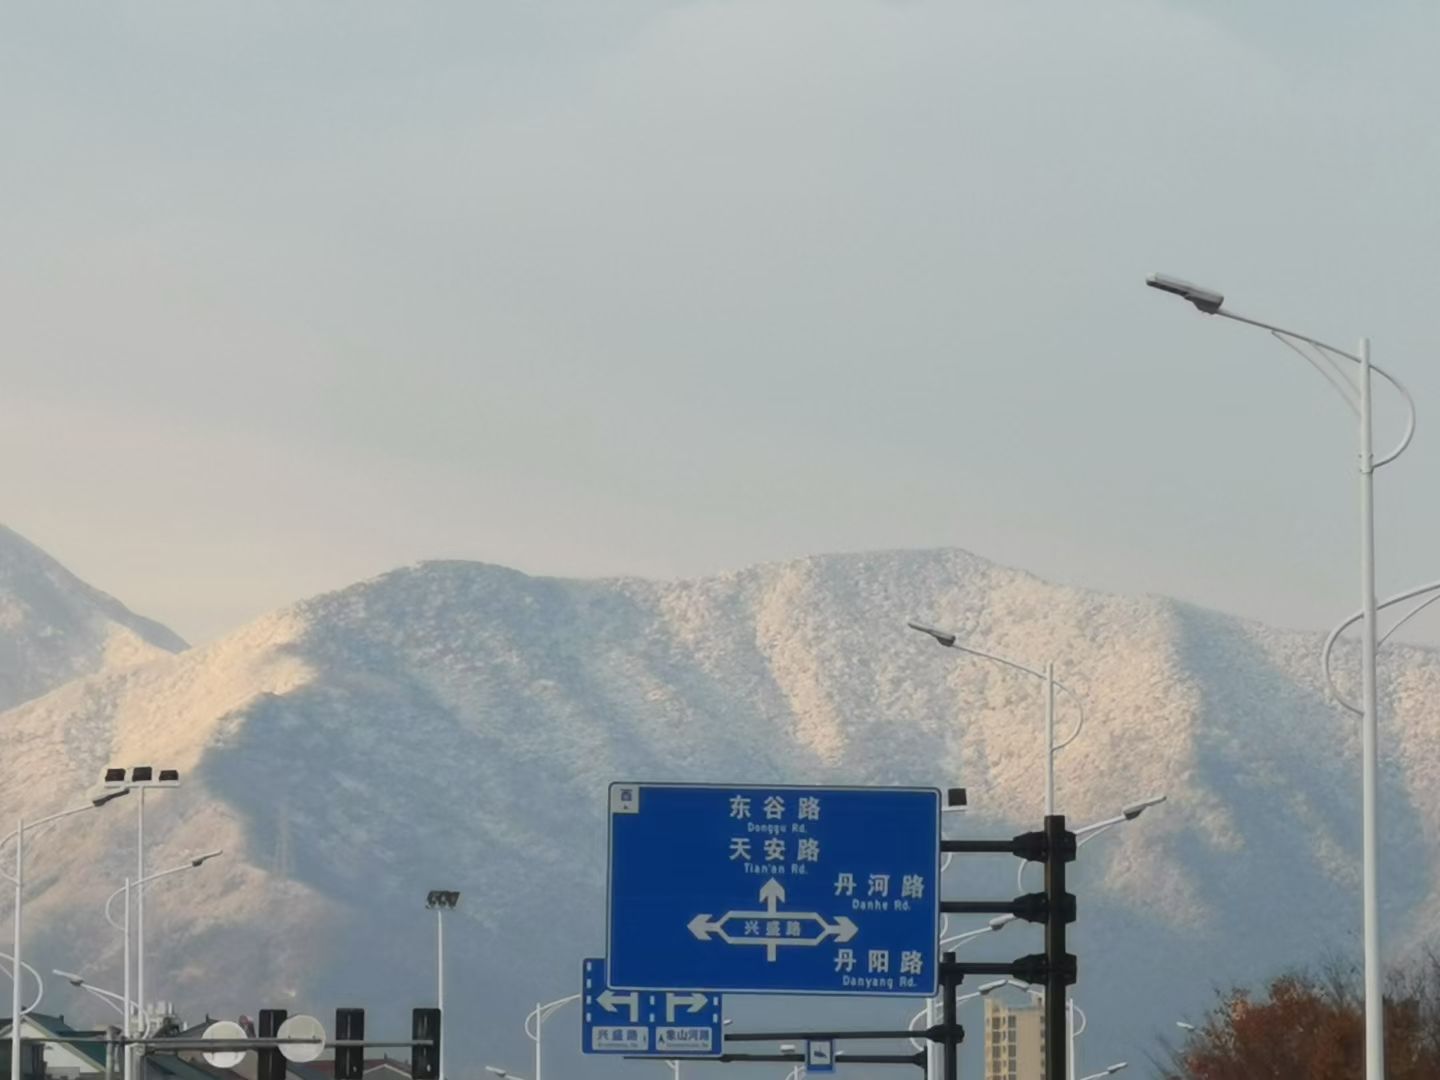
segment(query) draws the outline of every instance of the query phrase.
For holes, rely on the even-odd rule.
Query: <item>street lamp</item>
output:
[[[22,1011],[22,1016],[31,1013],[38,1007],[43,997],[44,989],[44,981],[38,970],[28,963],[24,963],[20,966],[23,971],[28,972],[33,976],[37,984],[37,990],[35,1000]],[[13,964],[13,957],[8,954],[0,953],[0,961],[12,964],[12,969],[4,972],[14,977]]]
[[[132,1001],[131,993],[130,896],[133,889],[138,897],[140,887],[159,879],[200,867],[209,860],[223,854],[222,848],[200,854],[177,866],[152,874],[134,883],[128,876],[121,887],[108,896],[104,908],[105,920],[114,928],[123,932],[123,1000],[124,1033],[127,1037],[132,1034],[131,1027],[132,1010],[139,1013],[143,1023],[143,1034],[149,1034],[149,1024],[142,998],[138,1002]],[[128,1080],[133,1074],[134,1048],[127,1045],[123,1061],[123,1075]],[[123,925],[116,922],[111,910],[116,899],[122,895],[125,897]],[[87,984],[83,987],[99,993],[114,995]]]
[[[1075,1076],[1076,1063],[1075,1040],[1088,1026],[1088,1019],[1084,1011],[1075,1002],[1072,996],[1065,999],[1068,1073],[1071,1078]],[[1006,978],[989,983],[979,988],[980,992],[987,995],[997,989],[1004,987],[1010,987],[1022,990],[1034,998],[1037,1002],[1044,1002],[1045,990],[1012,978]],[[1075,1019],[1077,1013],[1080,1018],[1080,1026],[1076,1028]],[[1083,1080],[1093,1080],[1088,1077]]]
[[[1176,1021],[1176,1026],[1181,1029],[1187,1032],[1194,1033],[1197,1029],[1195,1025],[1184,1021]]]
[[[15,939],[12,960],[15,965],[15,976],[10,997],[10,1080],[20,1080],[20,1029],[24,1026],[25,1010],[20,1008],[20,973],[25,965],[21,952],[22,909],[25,903],[25,832],[87,810],[97,810],[104,805],[130,793],[130,788],[121,787],[94,795],[87,803],[32,821],[21,818],[16,822],[15,831],[0,841],[1,848],[13,838],[15,842],[15,874],[4,874],[15,883]]]
[[[1054,678],[1053,663],[1047,662],[1043,671],[1038,670],[1005,658],[961,644],[955,634],[912,621],[907,626],[931,637],[942,646],[992,661],[1042,680],[1046,686],[1045,702],[1046,758],[1045,787],[1045,815],[1055,815],[1055,754],[1076,739],[1083,729],[1085,718],[1083,703],[1075,692]],[[1077,709],[1078,719],[1074,731],[1062,742],[1055,742],[1055,693],[1057,689],[1068,695]]]
[[[137,790],[137,857],[135,878],[136,934],[136,996],[142,1014],[146,1007],[144,894],[137,883],[146,879],[144,853],[144,811],[146,790],[154,788],[177,788],[180,784],[178,770],[170,768],[156,769],[148,765],[129,768],[109,767],[104,772],[104,786],[108,789]]]
[[[1123,1061],[1111,1065],[1099,1072],[1093,1073],[1081,1079],[1084,1080],[1102,1080],[1102,1078],[1118,1072],[1124,1069],[1128,1066],[1128,1062]]]
[[[1146,285],[1180,296],[1205,313],[1264,329],[1320,372],[1357,416],[1359,429],[1361,619],[1363,623],[1362,664],[1362,756],[1362,872],[1366,1062],[1366,1080],[1384,1080],[1384,1025],[1378,870],[1378,712],[1376,678],[1378,639],[1378,607],[1376,602],[1374,545],[1375,523],[1373,484],[1375,470],[1396,460],[1411,443],[1417,422],[1413,397],[1394,376],[1371,362],[1369,338],[1361,338],[1356,355],[1309,336],[1224,310],[1222,293],[1159,274],[1148,277]],[[1371,390],[1372,372],[1380,375],[1400,393],[1408,410],[1404,434],[1394,449],[1380,459],[1374,457]],[[1341,361],[1355,365],[1355,378]]]
[[[955,935],[946,936],[947,916],[942,915],[941,932],[939,943],[940,949],[957,949],[967,943],[990,933],[997,932],[1016,920],[1017,916],[1007,913],[990,918],[985,926]],[[941,1002],[936,997],[926,998],[925,1008],[913,1015],[906,1028],[913,1030],[915,1023],[924,1017],[927,1028],[935,1026],[937,1020],[936,1011]],[[927,1054],[925,1069],[926,1080],[934,1080],[938,1072],[939,1063],[933,1054]],[[957,1004],[980,995],[976,992],[960,996],[956,1000]],[[918,1051],[926,1048],[912,1038],[910,1043]]]
[[[1094,839],[1110,829],[1136,820],[1148,809],[1167,801],[1167,795],[1161,794],[1133,802],[1123,806],[1117,815],[1078,828],[1073,832],[1077,839],[1077,848]],[[1017,888],[1023,890],[1025,869],[1031,864],[1021,861],[1017,868]]]
[[[528,1015],[524,1025],[525,1034],[535,1042],[534,1062],[535,1080],[541,1080],[542,1070],[542,1040],[543,1022],[554,1012],[565,1005],[578,1000],[582,995],[577,993],[546,1003],[537,1003],[534,1010]],[[511,1080],[525,1080],[516,1077],[512,1075]],[[534,1023],[533,1032],[531,1026],[532,1019]]]
[[[442,1022],[442,1034],[438,1054],[438,1066],[439,1080],[446,1080],[443,1034],[444,1002],[444,955],[443,916],[445,911],[455,909],[461,893],[451,890],[432,890],[427,893],[426,908],[435,910],[437,919],[437,1006],[441,1014]]]

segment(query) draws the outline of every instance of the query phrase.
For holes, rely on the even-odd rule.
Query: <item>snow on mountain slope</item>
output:
[[[301,603],[204,648],[71,683],[3,717],[19,748],[0,764],[0,815],[55,809],[112,763],[180,767],[186,786],[150,798],[151,866],[170,866],[189,852],[223,845],[226,858],[156,886],[149,899],[152,996],[204,1003],[216,1016],[276,1006],[367,1005],[376,1034],[402,1035],[407,1009],[433,996],[433,924],[422,903],[428,888],[461,889],[461,907],[447,929],[451,1073],[470,1078],[489,1060],[518,1068],[529,1048],[518,1027],[528,1004],[573,992],[579,960],[603,943],[604,789],[611,779],[966,784],[976,809],[958,827],[967,835],[1005,835],[1038,824],[1042,800],[1040,696],[1033,680],[937,646],[903,626],[915,614],[952,628],[978,647],[1055,669],[1087,702],[1086,731],[1060,758],[1059,803],[1076,825],[1109,815],[1130,799],[1165,791],[1170,802],[1084,849],[1075,871],[1085,1062],[1140,1055],[1177,1016],[1204,1008],[1211,987],[1353,945],[1358,931],[1358,726],[1320,690],[1317,635],[1276,630],[1163,599],[1108,596],[1051,584],[955,550],[815,557],[687,582],[563,581],[475,563],[425,563]],[[1385,657],[1385,899],[1392,946],[1423,936],[1440,911],[1437,869],[1440,655],[1396,646]],[[118,983],[118,944],[99,916],[99,902],[133,864],[133,815],[122,801],[33,843],[32,955]],[[1015,868],[1008,859],[959,858],[950,873],[952,896],[1013,895]],[[903,1005],[791,1001],[782,1015],[819,1021],[904,1021]],[[1038,931],[1020,926],[975,942],[972,956],[997,960],[1037,949]],[[574,1013],[546,1028],[550,1062],[575,1058]],[[743,1028],[774,1025],[776,1009],[737,999],[730,1010]]]
[[[159,624],[132,613],[117,600],[82,582],[49,556],[16,533],[0,525],[0,708],[7,708],[40,695],[75,678],[181,651],[187,646],[178,636]]]

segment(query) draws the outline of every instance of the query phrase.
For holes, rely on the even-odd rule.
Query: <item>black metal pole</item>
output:
[[[1047,963],[1045,1004],[1046,1072],[1047,1080],[1068,1080],[1067,966],[1066,913],[1065,907],[1066,881],[1065,819],[1063,815],[1050,815],[1045,818],[1047,849],[1045,864],[1045,890],[1050,908],[1045,930],[1045,951]]]
[[[944,1080],[958,1080],[958,1047],[962,1035],[957,1020],[957,988],[964,976],[954,967],[955,952],[944,953],[941,974],[943,996],[942,1003],[942,1016],[944,1056],[943,1060]]]

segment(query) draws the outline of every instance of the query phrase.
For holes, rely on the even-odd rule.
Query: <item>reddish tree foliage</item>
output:
[[[1364,1073],[1364,1031],[1363,1006],[1356,971],[1332,963],[1319,975],[1293,972],[1274,979],[1259,996],[1240,988],[1221,995],[1220,1001],[1161,1073],[1168,1080],[1362,1080]],[[1385,1005],[1387,1074],[1390,1080],[1440,1080],[1440,957],[1433,953],[1391,977]]]

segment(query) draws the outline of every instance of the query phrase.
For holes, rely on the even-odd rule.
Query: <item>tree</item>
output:
[[[1167,1080],[1362,1080],[1364,1073],[1364,1017],[1358,974],[1354,967],[1331,961],[1317,974],[1304,971],[1287,973],[1272,980],[1259,995],[1240,987],[1220,994],[1219,1002],[1160,1072]],[[1421,960],[1391,975],[1385,1003],[1387,1073],[1390,1080],[1436,1080],[1440,1075],[1440,955],[1428,951]]]

